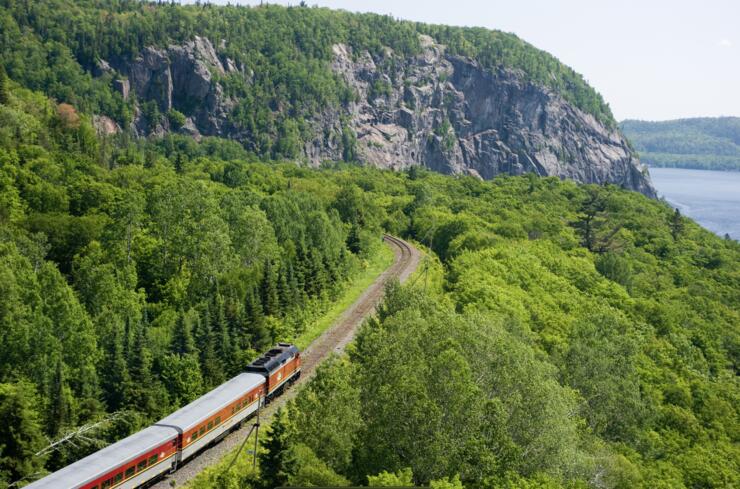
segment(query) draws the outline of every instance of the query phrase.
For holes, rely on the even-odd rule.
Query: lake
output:
[[[683,215],[690,217],[706,228],[722,236],[729,234],[733,239],[740,240],[740,172],[732,172],[663,168],[649,168],[652,181],[659,194],[671,205],[679,209]]]

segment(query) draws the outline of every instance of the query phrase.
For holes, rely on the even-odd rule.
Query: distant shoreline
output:
[[[736,173],[740,172],[740,165],[736,168],[727,168],[723,167],[717,168],[710,168],[697,166],[676,164],[672,165],[668,164],[655,164],[647,162],[643,160],[643,161],[647,166],[649,170],[657,168],[664,169],[676,169],[687,170],[710,171],[715,171],[732,173]]]

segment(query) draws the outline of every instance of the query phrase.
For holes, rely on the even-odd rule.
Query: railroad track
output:
[[[360,325],[375,309],[382,299],[386,282],[395,279],[404,282],[416,269],[422,256],[420,252],[406,242],[387,233],[382,239],[393,249],[395,256],[394,263],[379,276],[347,310],[325,331],[302,352],[302,376],[289,390],[262,409],[260,416],[264,419],[269,419],[277,409],[295,396],[300,386],[308,382],[315,374],[317,366],[333,353],[341,352],[351,341]],[[205,469],[218,461],[241,443],[248,434],[252,423],[245,422],[242,428],[231,433],[220,442],[204,450],[198,455],[181,466],[178,470],[151,486],[155,489],[167,489],[185,485]]]

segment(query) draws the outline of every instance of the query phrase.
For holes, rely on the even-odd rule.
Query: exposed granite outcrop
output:
[[[656,197],[647,172],[616,127],[608,127],[564,100],[559,94],[526,80],[522,73],[506,69],[486,70],[470,59],[445,54],[444,47],[424,36],[422,53],[414,57],[400,59],[388,48],[380,59],[372,59],[368,53],[353,54],[347,46],[335,45],[333,67],[361,96],[349,109],[351,126],[357,135],[357,152],[361,161],[381,167],[401,169],[417,163],[446,174],[472,174],[488,180],[501,173],[520,174],[529,172],[590,183],[612,183]],[[334,148],[326,148],[329,155],[336,156]],[[378,66],[394,67],[389,71]]]
[[[656,197],[647,172],[616,127],[608,127],[574,106],[557,93],[527,80],[523,73],[506,69],[487,70],[471,59],[450,55],[429,36],[421,36],[423,49],[417,56],[401,57],[388,48],[374,57],[367,52],[353,53],[349,47],[341,44],[333,45],[331,67],[357,94],[356,101],[344,107],[328,107],[311,119],[316,137],[304,145],[305,156],[312,163],[340,159],[346,154],[341,135],[348,130],[356,136],[355,155],[361,163],[384,168],[403,169],[412,165],[422,165],[445,174],[471,174],[488,180],[501,173],[520,174],[529,172],[590,183],[612,183]],[[132,62],[117,64],[117,71],[126,75],[139,101],[154,101],[163,115],[173,108],[189,116],[179,132],[198,137],[202,134],[244,139],[228,122],[228,114],[236,103],[225,96],[217,77],[227,74],[240,74],[249,80],[254,75],[227,58],[220,57],[208,39],[196,37],[193,41],[165,49],[147,48]],[[142,110],[137,110],[133,126],[138,134],[163,133],[171,129],[166,116],[156,125],[150,124]]]
[[[118,62],[118,71],[128,76],[131,88],[139,101],[152,101],[156,103],[161,114],[167,114],[172,108],[190,116],[180,130],[193,135],[228,135],[228,114],[233,107],[233,102],[223,94],[222,86],[213,79],[218,75],[224,75],[226,71],[210,40],[196,36],[193,41],[180,46],[172,45],[165,49],[147,48],[131,62]],[[150,133],[162,133],[172,129],[165,116],[156,125],[147,120],[143,111],[137,110],[133,124],[136,132],[142,135]],[[233,68],[233,62],[229,60],[229,69]]]

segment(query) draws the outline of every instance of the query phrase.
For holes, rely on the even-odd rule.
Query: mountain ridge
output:
[[[352,14],[320,8],[183,6],[89,0],[72,6],[68,0],[54,0],[57,9],[7,8],[4,21],[10,25],[8,40],[28,41],[29,57],[11,54],[4,61],[14,79],[97,116],[98,127],[103,133],[130,132],[138,137],[176,132],[195,137],[214,136],[237,140],[256,156],[274,159],[305,159],[317,166],[324,160],[347,160],[389,168],[404,168],[418,163],[448,174],[468,174],[489,178],[501,173],[533,173],[598,184],[612,183],[655,197],[647,174],[619,131],[607,104],[576,72],[513,35],[494,31],[410,23],[372,14]],[[31,78],[28,61],[53,49],[50,43],[65,45],[58,62],[65,62],[64,78],[51,73]],[[57,16],[73,9],[82,21],[65,32],[47,28],[53,22],[70,24]]]

